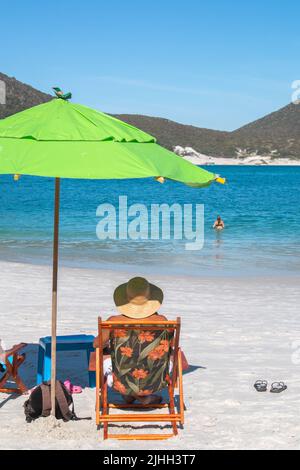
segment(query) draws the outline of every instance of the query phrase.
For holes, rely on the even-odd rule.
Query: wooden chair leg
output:
[[[108,391],[107,380],[105,380],[105,382],[103,386],[103,414],[107,415],[109,410],[108,403]],[[104,422],[103,424],[104,440],[108,439],[108,422]]]
[[[18,389],[22,394],[26,392],[28,390],[27,388],[19,376],[17,375],[14,379],[18,387]]]
[[[4,375],[0,381],[0,392],[7,393],[18,393],[23,394],[28,390],[18,374],[18,370],[19,366],[23,363],[25,359],[25,355],[20,355],[14,354],[13,357],[12,363],[7,359],[5,364],[7,369]],[[7,388],[9,387],[3,388],[4,384],[8,381],[10,377],[11,377],[18,387],[14,388]]]
[[[2,390],[4,385],[7,381],[9,377],[9,373],[6,371],[3,376],[0,380],[0,393],[1,391]]]
[[[96,403],[95,407],[96,415],[96,425],[99,426],[100,424],[100,410],[101,406],[100,397],[100,382],[99,363],[99,354],[97,350],[96,351]]]
[[[181,419],[181,423],[183,426],[184,422],[184,406],[183,387],[183,377],[182,362],[181,351],[179,348],[178,353],[178,373],[179,393],[179,402]]]
[[[168,387],[169,397],[169,406],[170,414],[174,415],[175,413],[175,407],[174,394],[174,390],[171,384],[170,383]],[[172,426],[174,435],[176,435],[178,434],[177,423],[173,421],[171,422]]]

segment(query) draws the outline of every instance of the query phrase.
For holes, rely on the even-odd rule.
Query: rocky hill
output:
[[[53,98],[49,95],[41,92],[28,85],[24,84],[13,77],[9,77],[6,75],[0,72],[0,80],[5,82],[6,88],[6,104],[0,104],[0,119],[16,113],[23,110],[38,104],[48,101]]]
[[[205,154],[215,154],[219,153],[221,148],[228,133],[226,132],[195,127],[195,126],[180,124],[171,120],[156,117],[152,117],[141,115],[135,115],[119,114],[116,117],[149,133],[157,138],[159,143],[165,147],[171,149],[173,149],[175,145],[180,145],[183,147],[191,147]]]
[[[258,150],[259,154],[264,154],[276,153],[281,156],[289,156],[300,157],[300,104],[294,104],[292,103],[271,114],[244,126],[231,133],[228,138],[231,148],[237,143],[239,147],[248,148],[253,151]]]

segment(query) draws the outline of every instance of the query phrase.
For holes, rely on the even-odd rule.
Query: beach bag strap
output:
[[[75,415],[74,410],[74,403],[72,398],[72,411],[70,411],[68,403],[64,392],[63,387],[60,381],[56,381],[56,396],[57,402],[59,407],[64,421],[69,421],[73,419]]]
[[[50,384],[48,383],[42,383],[40,386],[42,393],[42,415],[43,417],[47,417],[50,416],[51,410],[51,403]]]
[[[72,411],[70,411],[68,403],[64,392],[63,387],[60,381],[56,381],[56,402],[59,408],[64,421],[68,421],[73,419],[75,415],[74,410],[74,404],[71,396],[72,402]],[[50,416],[51,410],[51,383],[52,382],[48,381],[41,384],[42,398],[42,417],[46,417]]]
[[[62,382],[58,381],[56,383],[56,399],[62,415],[64,421],[68,421],[72,420],[76,421],[85,420],[90,420],[93,418],[89,417],[80,418],[76,415],[75,410],[75,408],[73,398]],[[70,396],[71,400],[71,401],[70,405],[68,403],[66,397],[65,392]],[[69,406],[72,405],[70,411]]]

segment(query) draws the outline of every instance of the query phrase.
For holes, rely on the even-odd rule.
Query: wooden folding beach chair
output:
[[[112,438],[126,440],[157,440],[166,439],[178,434],[177,424],[184,425],[184,408],[182,370],[182,359],[179,346],[180,324],[180,317],[173,321],[161,321],[157,322],[145,319],[141,320],[115,321],[103,321],[99,317],[98,322],[99,346],[96,350],[96,425],[103,424],[104,439]],[[154,382],[162,369],[157,370],[158,359],[165,353],[166,358],[165,369],[161,374],[165,381],[169,397],[168,402],[155,405],[151,404],[147,405],[138,403],[130,404],[109,403],[107,379],[103,372],[103,353],[102,334],[103,330],[110,330],[110,344],[112,355],[112,364],[114,380],[114,389],[123,394],[127,383],[136,388],[136,383],[140,384],[139,379],[132,379],[138,376],[143,377],[149,373],[144,369],[139,369],[132,367],[132,360],[136,360],[140,365],[139,358],[143,357],[152,368],[151,373],[154,378]],[[113,434],[107,432],[109,423],[127,423],[171,423],[173,433],[139,434]],[[130,348],[126,342],[126,338],[131,330],[134,330],[136,347]],[[119,377],[117,359],[117,353],[125,355],[121,361],[122,365],[121,378]],[[175,411],[175,399],[174,390],[179,386],[179,410]],[[146,395],[150,390],[142,392],[134,388],[136,395]],[[121,341],[114,350],[114,339],[116,335]],[[151,409],[160,409],[161,413],[152,413]],[[170,373],[170,365],[171,357],[173,362],[172,369]],[[115,413],[119,408],[123,413]],[[127,414],[123,411],[127,409],[131,409]],[[168,411],[163,413],[164,408]],[[154,389],[151,393],[158,391]],[[162,337],[167,339],[161,340]]]
[[[14,346],[9,350],[1,352],[0,357],[0,369],[3,373],[2,378],[0,373],[0,393],[17,393],[22,394],[27,391],[27,388],[22,381],[18,373],[18,369],[25,359],[25,354],[19,354],[19,351],[26,346],[26,343],[21,343]],[[15,388],[9,387],[5,387],[5,384],[9,381],[15,382],[16,386]]]

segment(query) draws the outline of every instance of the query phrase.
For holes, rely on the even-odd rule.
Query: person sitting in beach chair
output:
[[[116,288],[114,295],[114,300],[120,315],[111,316],[107,321],[103,322],[100,318],[98,324],[99,333],[94,343],[96,350],[96,402],[97,424],[104,421],[104,438],[107,438],[107,427],[109,421],[140,421],[137,416],[112,415],[112,419],[107,414],[108,407],[168,407],[170,414],[153,415],[151,420],[164,421],[171,421],[173,428],[173,435],[177,433],[176,421],[183,423],[182,368],[181,355],[178,346],[179,342],[180,320],[168,321],[166,317],[157,313],[163,299],[163,293],[161,289],[151,284],[145,278],[134,278]],[[108,404],[107,399],[107,387],[112,387],[122,395],[126,405]],[[174,389],[177,384],[179,378],[180,394],[180,414],[175,414],[174,395]],[[156,393],[165,388],[169,389],[169,404],[162,404],[162,397]],[[110,356],[106,355],[108,343],[110,347]],[[116,435],[108,437],[119,437]]]
[[[115,330],[112,336],[109,330],[103,330],[102,337],[102,342],[104,349],[104,373],[107,378],[108,386],[113,387],[122,393],[124,400],[131,403],[136,400],[144,404],[159,404],[162,398],[158,395],[151,394],[137,395],[127,382],[114,380],[120,371],[131,366],[133,370],[133,377],[145,386],[151,384],[152,390],[156,387],[157,391],[166,386],[165,379],[166,372],[161,374],[162,383],[152,383],[156,371],[168,362],[171,351],[172,335],[161,331],[139,333],[133,330],[129,336],[122,330]],[[116,288],[114,294],[114,301],[120,314],[109,317],[107,321],[125,321],[129,318],[137,320],[146,318],[154,322],[167,321],[166,317],[157,313],[163,301],[163,293],[161,289],[151,284],[145,278],[137,277]],[[149,362],[153,365],[155,361],[155,370],[149,371],[146,377],[142,371]],[[99,346],[99,335],[94,342],[95,347]],[[143,351],[147,345],[147,356]]]
[[[19,354],[20,350],[26,346],[26,343],[21,343],[14,346],[9,350],[3,350],[0,344],[0,393],[17,393],[22,394],[27,391],[27,387],[24,384],[19,375],[18,370],[20,366],[25,360],[25,354]],[[8,387],[4,386],[10,381],[11,380],[16,383],[16,387]]]

